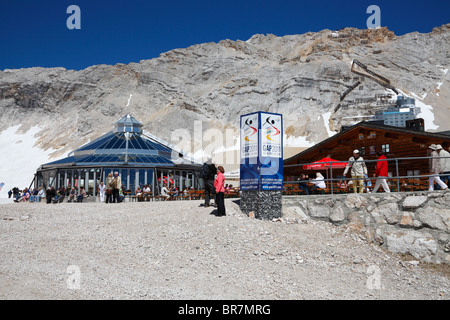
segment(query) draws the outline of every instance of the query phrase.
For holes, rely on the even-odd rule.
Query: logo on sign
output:
[[[257,136],[256,137],[257,129],[251,125],[253,125],[253,121],[252,119],[248,119],[245,121],[245,125],[246,125],[250,128],[245,129],[245,134],[244,132],[245,140],[246,141],[254,141],[254,140]]]
[[[252,115],[242,119],[241,136],[241,153],[243,158],[252,158],[258,156],[258,134],[257,136],[258,130],[258,119],[257,115]]]
[[[270,116],[265,117],[263,124],[262,147],[262,157],[271,157],[280,158],[282,152],[281,147],[282,149],[281,142],[281,117],[279,116],[270,115]]]

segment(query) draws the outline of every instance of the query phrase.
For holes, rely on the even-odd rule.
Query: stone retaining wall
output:
[[[241,211],[249,216],[252,211],[254,216],[256,219],[269,220],[280,218],[282,214],[282,191],[241,191],[240,203],[240,207]]]
[[[353,230],[364,235],[369,242],[375,242],[394,253],[409,254],[422,261],[436,263],[450,263],[450,192],[434,192],[402,193],[355,194],[326,196],[283,196],[283,206],[294,210],[301,215],[306,215],[312,218],[329,221],[336,225],[346,225]]]

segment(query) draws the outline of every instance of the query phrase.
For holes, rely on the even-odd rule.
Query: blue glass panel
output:
[[[136,170],[134,169],[129,169],[129,188],[134,196],[135,193],[136,185],[135,186]]]
[[[127,189],[128,181],[128,169],[121,169],[120,171],[122,184],[124,185],[125,189]]]
[[[138,141],[137,143],[137,139],[131,139],[129,140],[129,144],[128,148],[131,149],[142,149],[139,146]]]
[[[139,174],[139,179],[138,184],[141,188],[142,190],[145,184],[145,171],[144,169],[140,169],[138,170]]]
[[[95,149],[99,147],[109,141],[114,135],[112,132],[110,132],[106,134],[105,135],[78,149],[78,151]]]

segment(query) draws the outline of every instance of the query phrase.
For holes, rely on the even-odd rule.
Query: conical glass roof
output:
[[[123,164],[140,166],[144,165],[155,166],[162,165],[166,166],[175,165],[174,160],[179,160],[180,155],[171,148],[163,143],[154,139],[143,133],[143,125],[132,116],[128,114],[115,123],[113,130],[74,151],[66,158],[50,163],[44,165],[44,166],[60,164],[83,165],[118,165]]]
[[[143,138],[140,133],[121,133],[109,132],[103,136],[74,151],[74,153],[91,150],[101,152],[108,150],[114,150],[119,151],[128,148],[128,150],[153,150],[160,151],[171,152],[171,149],[164,145],[152,140]]]

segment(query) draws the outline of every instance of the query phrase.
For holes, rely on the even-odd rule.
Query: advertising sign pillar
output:
[[[241,116],[240,123],[240,183],[241,195],[240,206],[241,210],[248,215],[253,212],[256,218],[265,220],[282,217],[282,209],[283,171],[283,134],[282,115],[273,113],[263,112],[258,112]]]

